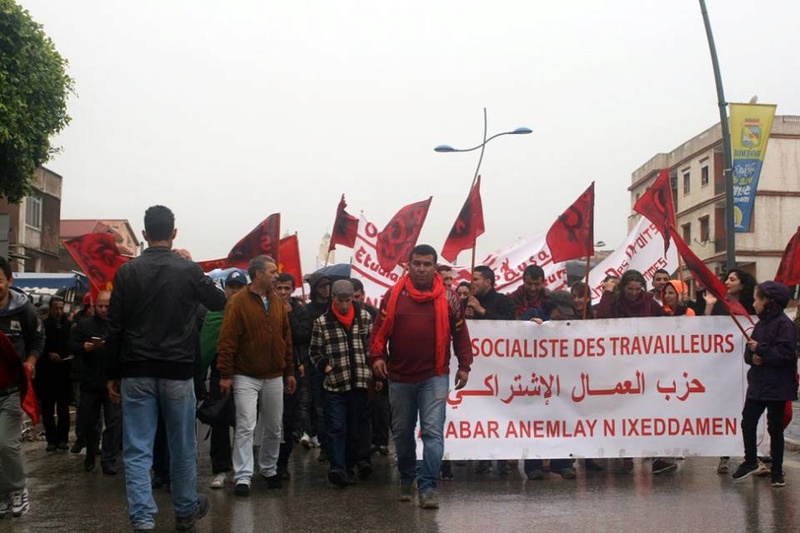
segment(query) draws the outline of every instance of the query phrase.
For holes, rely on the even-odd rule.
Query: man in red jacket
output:
[[[441,276],[436,271],[437,253],[430,245],[418,245],[411,252],[408,272],[385,295],[373,328],[370,354],[374,373],[378,379],[388,379],[392,419],[392,427],[398,458],[398,470],[400,474],[400,501],[412,501],[412,482],[417,481],[419,506],[423,508],[438,508],[437,483],[444,450],[444,427],[448,389],[450,349],[451,342],[459,365],[455,378],[456,390],[466,386],[473,357],[468,330],[455,292],[445,289]],[[423,445],[423,462],[418,479],[416,472],[416,444],[415,425],[419,414]]]

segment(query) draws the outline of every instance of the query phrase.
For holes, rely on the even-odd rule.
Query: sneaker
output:
[[[632,458],[624,458],[622,464],[620,468],[618,468],[617,472],[623,474],[629,474],[633,473],[634,469],[634,463]]]
[[[652,464],[652,474],[657,475],[663,473],[671,472],[676,470],[678,466],[676,462],[670,459],[662,458],[654,458]]]
[[[761,461],[759,459],[758,463],[758,467],[756,471],[755,471],[753,475],[761,477],[765,477],[770,475],[771,473],[771,469]]]
[[[287,467],[283,466],[285,467],[279,467],[278,470],[278,474],[281,480],[287,481],[291,479],[291,475],[288,471]]]
[[[444,461],[441,466],[440,471],[440,478],[443,480],[453,480],[454,478],[451,465],[449,461]]]
[[[215,475],[214,476],[210,484],[210,488],[215,489],[220,489],[224,488],[226,480],[226,473],[222,472]]]
[[[83,449],[85,445],[82,440],[78,439],[74,443],[72,447],[70,448],[70,452],[74,454],[80,454]]]
[[[0,500],[0,520],[8,517],[10,513],[11,507],[11,499],[9,494]]]
[[[235,496],[242,497],[248,497],[250,494],[250,485],[246,483],[242,482],[238,482],[235,486],[234,491]]]
[[[11,493],[11,510],[13,517],[20,517],[26,514],[29,510],[29,506],[28,491],[26,487],[21,490]]]
[[[348,485],[348,481],[346,473],[340,470],[331,470],[328,474],[328,479],[330,482],[338,487],[343,488]]]
[[[304,432],[301,437],[300,436],[299,443],[306,449],[310,449],[311,447],[311,440],[307,433]]]
[[[544,473],[541,469],[537,469],[535,470],[531,470],[526,472],[526,476],[528,480],[540,480],[544,479]]]
[[[437,492],[433,489],[427,489],[419,492],[418,503],[420,508],[427,509],[438,509],[439,505]]]
[[[780,476],[773,476],[771,482],[771,486],[775,488],[779,488],[784,487],[786,486],[785,479],[783,475],[778,475]]]
[[[729,457],[720,457],[717,469],[717,474],[728,474],[730,471],[730,461]]]
[[[320,447],[320,443],[318,439],[318,436],[314,436],[310,438],[310,446],[314,448],[318,448]]]
[[[411,484],[400,484],[399,501],[404,502],[410,502],[413,498],[413,488],[414,486],[412,482]]]
[[[281,480],[280,475],[277,473],[270,476],[266,476],[262,474],[267,483],[267,487],[270,489],[278,489],[283,488],[283,484]]]
[[[558,472],[563,479],[568,480],[572,480],[576,479],[576,473],[575,469],[571,467],[568,467],[563,469]]]
[[[175,523],[176,530],[181,531],[188,531],[193,529],[197,521],[203,518],[208,513],[209,507],[209,503],[207,497],[203,494],[198,494],[198,502],[195,510],[190,516],[176,516]]]
[[[491,461],[487,460],[480,460],[475,470],[475,474],[480,474],[489,473],[491,470]]]
[[[360,461],[357,465],[357,471],[358,479],[364,480],[368,478],[373,472],[373,468],[370,462],[366,461]]]
[[[736,471],[732,475],[733,480],[741,480],[747,478],[758,470],[758,464],[748,464],[744,462],[739,465]]]
[[[46,447],[46,452],[55,452],[58,448],[56,444],[47,444]]]
[[[602,465],[595,459],[588,458],[584,460],[584,466],[585,470],[590,471],[603,471],[604,469]]]

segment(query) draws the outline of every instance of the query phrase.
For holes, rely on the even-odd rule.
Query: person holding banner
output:
[[[549,296],[549,290],[544,287],[545,281],[545,274],[543,268],[538,265],[528,265],[523,272],[523,283],[514,291],[508,295],[514,307],[514,314],[517,319],[529,319],[536,316],[539,316],[542,305],[546,302]]]
[[[661,293],[662,308],[666,316],[696,316],[695,311],[688,305],[681,301],[682,297],[686,292],[686,285],[682,281],[676,280],[669,280],[663,287]]]
[[[771,486],[777,488],[786,486],[782,468],[784,448],[783,420],[786,401],[797,401],[798,380],[797,375],[797,335],[793,323],[783,311],[791,298],[787,287],[778,282],[768,281],[758,285],[755,294],[754,306],[759,319],[746,346],[744,360],[750,367],[747,374],[748,385],[741,423],[745,456],[744,461],[732,475],[734,480],[741,480],[760,470],[757,455],[757,425],[762,412],[767,411],[767,427],[771,442],[772,461],[771,466]]]
[[[408,271],[385,295],[373,327],[370,352],[373,370],[378,379],[388,379],[392,418],[392,427],[397,454],[397,466],[400,476],[400,501],[412,501],[413,483],[417,482],[419,507],[429,509],[439,508],[437,490],[439,473],[444,451],[444,430],[451,344],[458,362],[454,383],[456,389],[461,389],[467,384],[473,356],[468,329],[455,293],[445,289],[443,281],[436,271],[437,252],[428,244],[416,245],[410,254]],[[416,437],[415,427],[419,415],[423,446],[423,461],[417,478]]]
[[[622,318],[655,317],[664,315],[663,309],[654,299],[652,294],[646,291],[646,282],[642,274],[635,270],[627,270],[622,276],[619,284],[612,292],[607,290],[602,295],[597,311],[598,318]],[[678,465],[671,459],[657,457],[652,460],[652,474],[659,474],[676,470]],[[633,473],[633,462],[631,458],[625,458],[620,473]]]

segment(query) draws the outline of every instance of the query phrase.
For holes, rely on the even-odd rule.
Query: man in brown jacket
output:
[[[236,411],[236,418],[233,460],[235,491],[236,496],[248,496],[254,468],[253,451],[253,435],[258,416],[263,417],[264,429],[258,460],[260,474],[266,479],[269,488],[281,488],[282,483],[277,472],[277,462],[282,433],[283,397],[285,376],[287,393],[293,394],[296,386],[292,353],[291,334],[286,307],[272,288],[279,273],[274,259],[263,255],[250,260],[248,268],[251,283],[227,302],[217,346],[218,359],[217,366],[220,373],[220,391],[225,394],[233,392]]]

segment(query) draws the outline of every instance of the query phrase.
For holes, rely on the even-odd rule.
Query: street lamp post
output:
[[[727,108],[723,88],[721,74],[709,17],[704,0],[699,0],[707,38],[709,46],[718,100],[722,136],[724,167],[723,176],[725,188],[725,220],[726,242],[726,271],[736,267],[735,250],[735,226],[733,192],[733,168],[730,133],[728,121]]]
[[[465,149],[458,149],[448,145],[440,145],[435,147],[434,150],[441,153],[462,152],[470,152],[479,149],[481,150],[480,155],[473,179],[473,186],[478,177],[485,149],[486,144],[490,141],[498,137],[506,135],[519,135],[532,133],[531,129],[527,127],[519,127],[513,130],[499,133],[487,138],[487,112],[486,108],[483,108],[484,120],[484,125],[483,142],[476,146]]]

